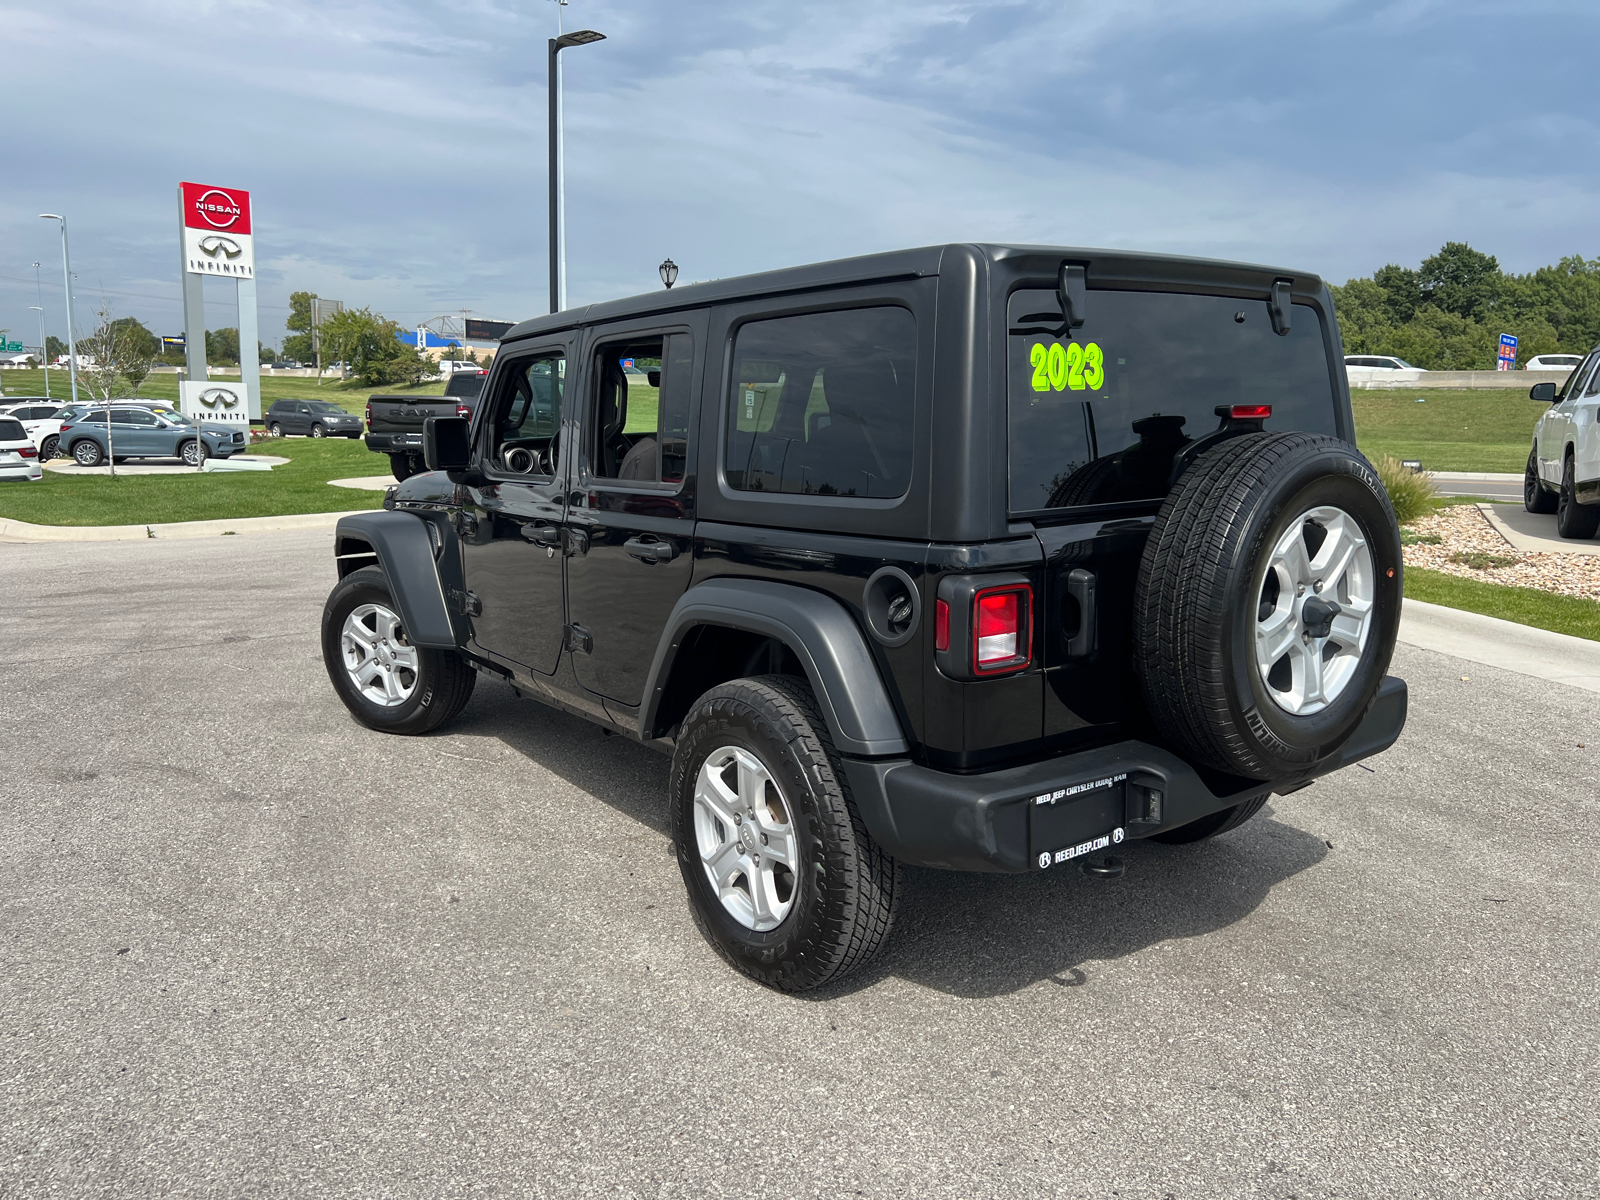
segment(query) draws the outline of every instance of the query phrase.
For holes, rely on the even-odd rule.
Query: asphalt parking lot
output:
[[[1066,871],[1017,879],[912,871],[896,936],[877,969],[835,990],[795,999],[765,991],[728,971],[694,932],[664,829],[665,758],[485,682],[447,735],[391,738],[356,727],[330,692],[316,644],[317,618],[332,577],[329,531],[194,540],[0,548],[0,1196],[565,1196],[1600,1197],[1599,740],[1593,694],[1402,646],[1395,665],[1413,689],[1408,733],[1391,753],[1283,799],[1234,834],[1193,848],[1130,843],[1126,876],[1106,883]]]

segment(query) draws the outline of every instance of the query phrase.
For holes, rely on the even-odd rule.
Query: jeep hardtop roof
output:
[[[1312,272],[1194,257],[1095,248],[974,243],[956,243],[879,253],[721,279],[592,304],[522,321],[509,330],[501,342],[629,317],[703,307],[720,302],[891,279],[937,276],[959,261],[966,269],[992,270],[995,282],[1006,284],[1019,279],[1052,280],[1062,260],[1085,265],[1090,285],[1155,290],[1202,290],[1215,294],[1261,297],[1268,293],[1275,280],[1290,279],[1296,296],[1315,296],[1323,290],[1322,277]]]

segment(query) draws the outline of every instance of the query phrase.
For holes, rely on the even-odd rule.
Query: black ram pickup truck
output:
[[[1403,568],[1396,520],[1383,484],[1358,449],[1329,289],[1306,271],[1103,250],[957,243],[723,280],[554,314],[516,326],[503,341],[476,417],[434,416],[419,431],[428,469],[391,490],[384,511],[341,519],[321,638],[330,682],[358,721],[395,734],[424,734],[461,715],[479,674],[671,755],[669,819],[691,911],[710,944],[738,971],[785,991],[817,987],[862,966],[889,937],[906,864],[966,871],[1116,873],[1118,844],[1144,838],[1179,846],[1229,832],[1280,796],[1391,746],[1405,725],[1407,687],[1387,672],[1400,618]]]
[[[373,394],[367,401],[365,444],[370,451],[389,455],[392,473],[397,481],[403,481],[423,468],[422,437],[424,421],[433,416],[471,417],[482,391],[488,371],[454,373],[448,381],[443,396],[418,396],[407,394]]]

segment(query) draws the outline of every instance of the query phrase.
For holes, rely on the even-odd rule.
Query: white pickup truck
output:
[[[1536,383],[1529,392],[1531,398],[1551,405],[1538,421],[1525,472],[1524,491],[1525,508],[1532,513],[1556,513],[1558,531],[1563,538],[1593,538],[1600,525],[1600,411],[1600,346],[1586,356],[1558,393],[1553,382]]]

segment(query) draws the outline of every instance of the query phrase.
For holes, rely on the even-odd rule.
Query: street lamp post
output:
[[[670,257],[660,264],[658,271],[660,277],[666,289],[670,290],[674,285],[679,273],[679,268]]]
[[[39,301],[37,308],[39,312],[41,361],[44,368],[44,376],[46,399],[50,398],[50,385],[47,338],[42,293],[41,263],[37,261],[34,264],[36,271],[36,289]]]
[[[563,193],[561,141],[562,117],[558,52],[567,48],[603,40],[605,35],[592,30],[581,30],[548,39],[549,173],[550,312],[559,312],[565,307],[564,226],[562,213]]]
[[[73,404],[78,402],[77,366],[73,320],[73,305],[72,301],[70,259],[66,218],[56,214],[40,214],[41,219],[53,219],[59,221],[62,241],[64,269],[67,330],[68,335],[69,365]]]

